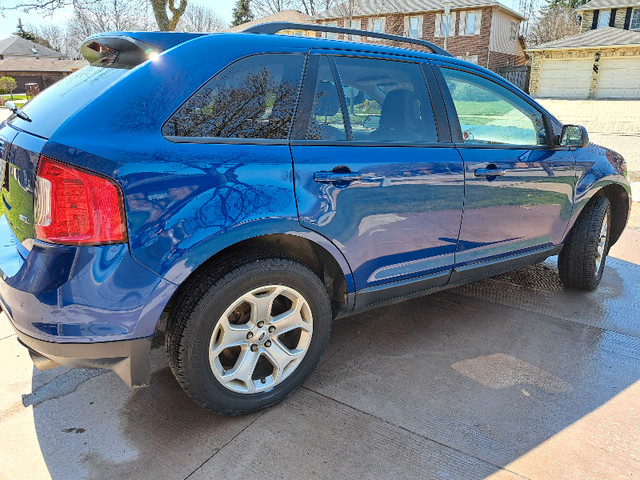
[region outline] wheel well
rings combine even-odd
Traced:
[[[624,230],[629,216],[629,196],[626,190],[621,185],[615,184],[611,184],[604,187],[597,192],[594,196],[604,196],[609,199],[611,206],[611,217],[610,240],[610,244],[611,246],[617,241]]]
[[[346,307],[348,290],[345,277],[341,267],[332,255],[325,249],[319,245],[307,239],[293,235],[279,234],[271,234],[248,239],[227,247],[214,255],[192,272],[181,284],[168,303],[165,312],[170,311],[176,299],[181,297],[185,289],[191,288],[193,282],[199,283],[201,274],[206,274],[212,265],[222,264],[226,258],[233,257],[237,252],[249,249],[257,249],[271,251],[283,254],[303,264],[312,270],[322,281],[325,286],[331,303],[334,316]],[[158,329],[162,330],[164,322],[160,322]]]

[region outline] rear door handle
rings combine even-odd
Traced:
[[[313,176],[313,181],[321,183],[348,182],[358,181],[362,178],[362,174],[358,172],[341,172],[323,171],[315,172]]]
[[[477,177],[492,177],[501,176],[505,175],[506,171],[504,169],[500,169],[496,168],[494,169],[484,168],[474,169],[474,175]]]

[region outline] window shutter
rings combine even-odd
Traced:
[[[456,30],[456,18],[457,14],[456,12],[452,12],[451,11],[450,16],[449,36],[450,37],[455,36]]]
[[[617,10],[616,8],[613,8],[611,11],[609,25],[610,27],[614,27],[615,26],[615,22]]]
[[[373,31],[373,18],[368,16],[366,29],[369,31]]]
[[[480,10],[476,12],[475,25],[474,35],[476,35],[480,34],[481,24],[481,19],[482,13]]]
[[[422,15],[418,17],[418,38],[424,38],[423,28],[423,24],[424,16],[423,17]]]
[[[435,27],[434,37],[441,37],[442,35],[442,14],[436,14]]]
[[[386,17],[382,17],[381,20],[381,33],[385,33],[386,31]]]
[[[599,14],[599,10],[595,10],[593,16],[593,20],[591,29],[597,29],[598,23]]]
[[[459,24],[458,35],[464,36],[466,32],[466,11],[465,13],[464,11],[460,13],[460,19]]]
[[[404,36],[408,37],[412,36],[410,34],[410,17],[408,16],[404,16]]]

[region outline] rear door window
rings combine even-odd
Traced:
[[[170,137],[243,138],[252,139],[287,139],[298,94],[304,61],[304,56],[295,54],[264,54],[245,58],[233,63],[206,83],[176,111],[164,125],[162,129],[163,135]]]
[[[336,80],[327,58],[322,56],[319,64],[313,109],[307,135],[301,139],[366,142],[373,143],[387,142],[400,143],[424,143],[437,142],[437,132],[432,105],[420,65],[416,63],[373,58],[334,56]]]

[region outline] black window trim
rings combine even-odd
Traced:
[[[554,139],[555,135],[551,120],[546,112],[542,110],[530,99],[522,95],[518,92],[482,73],[470,68],[465,68],[459,65],[442,62],[437,62],[434,66],[434,72],[440,86],[441,93],[448,111],[453,142],[457,148],[503,149],[520,150],[567,150],[568,148],[555,145]],[[464,72],[487,80],[505,89],[527,103],[536,111],[542,115],[545,128],[546,138],[546,145],[506,144],[478,144],[464,143],[459,120],[452,98],[443,75],[439,68],[447,68]]]
[[[308,56],[309,52],[273,51],[268,51],[264,52],[258,52],[240,57],[227,64],[216,72],[201,85],[178,106],[166,119],[162,124],[160,128],[160,136],[171,143],[190,144],[223,144],[246,145],[289,145],[292,129],[295,122],[296,114],[296,110],[298,106],[302,89],[302,84],[307,66]],[[206,85],[216,77],[232,66],[241,61],[259,55],[304,55],[303,64],[300,74],[300,78],[296,100],[292,114],[292,121],[289,127],[286,138],[278,139],[245,138],[207,137],[197,137],[166,135],[162,133],[165,125],[184,105]]]
[[[426,58],[400,55],[389,55],[385,53],[346,50],[320,49],[315,48],[308,51],[310,70],[305,71],[301,90],[302,102],[311,103],[307,111],[307,105],[297,110],[294,119],[289,144],[293,146],[328,146],[393,147],[453,147],[445,106],[433,100],[442,97],[439,87],[431,69],[430,61]],[[392,61],[416,64],[420,69],[424,83],[430,99],[436,128],[437,138],[436,142],[393,142],[355,141],[349,136],[352,131],[341,79],[333,58],[335,56]],[[305,136],[307,129],[301,130],[308,123],[305,119],[311,120],[312,102],[308,101],[315,93],[319,60],[322,55],[328,57],[336,83],[341,103],[342,112],[348,140],[313,140],[294,137],[294,130],[296,136]],[[424,71],[431,72],[431,76]],[[313,60],[314,56],[318,60]],[[392,58],[396,56],[401,58]]]

